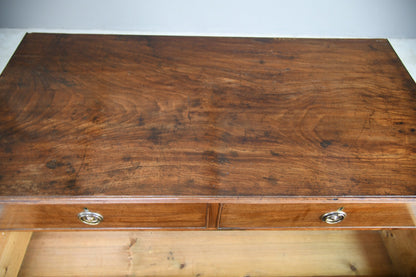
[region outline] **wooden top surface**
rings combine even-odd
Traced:
[[[271,196],[279,197],[296,196],[318,197],[325,196],[395,196],[416,197],[416,86],[386,40],[291,39],[217,38],[96,35],[27,34],[0,78],[0,197],[123,196]]]

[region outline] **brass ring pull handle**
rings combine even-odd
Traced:
[[[98,225],[103,220],[103,216],[101,214],[93,212],[91,212],[86,208],[84,208],[84,211],[78,214],[78,219],[82,222],[89,225]]]
[[[341,208],[336,211],[329,212],[324,214],[321,216],[321,220],[327,223],[328,224],[336,224],[344,220],[344,219],[347,215],[346,213],[341,210],[344,208]]]

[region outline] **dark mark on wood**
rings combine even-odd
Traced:
[[[276,185],[278,181],[277,179],[271,176],[267,177],[263,177],[264,180],[266,180],[271,184]]]
[[[129,156],[125,156],[121,159],[126,162],[127,162],[131,160],[132,158]]]
[[[154,127],[150,129],[150,134],[148,138],[148,140],[152,142],[153,144],[157,145],[161,144],[161,137],[162,131],[157,128]]]
[[[56,81],[58,81],[64,85],[68,87],[72,87],[76,86],[76,83],[72,81],[67,80],[63,78],[60,78]]]
[[[214,163],[223,164],[230,163],[229,159],[227,158],[225,154],[221,153],[217,153],[214,151],[205,151],[203,154],[204,159]]]
[[[169,257],[168,255],[167,260],[175,260],[174,255],[173,257],[173,252],[171,251],[169,251]]]
[[[70,174],[72,174],[76,172],[75,168],[74,168],[70,162],[69,162],[67,163],[66,164],[66,172]],[[59,163],[58,164],[59,166]]]
[[[145,125],[144,120],[144,119],[141,114],[140,117],[139,117],[137,125],[140,126],[141,126]]]
[[[350,264],[350,268],[353,272],[357,272],[357,268],[352,264]]]
[[[56,160],[51,160],[46,163],[46,167],[50,169],[55,169],[57,167],[57,163]]]
[[[332,144],[333,143],[329,140],[323,140],[320,144],[320,145],[322,148],[326,148]]]
[[[185,182],[187,186],[192,187],[193,187],[195,183],[194,179],[189,179]]]
[[[71,179],[66,182],[66,186],[67,188],[72,190],[72,188],[73,190],[76,186],[75,187],[76,181],[75,179]]]
[[[225,156],[227,155],[221,153],[221,154],[218,155],[217,162],[220,164],[230,163],[229,159]]]
[[[50,169],[57,169],[55,168],[60,167],[64,165],[62,162],[59,162],[54,159],[55,160],[51,160],[46,163],[46,167]]]
[[[271,155],[274,156],[278,157],[282,155],[278,153],[271,150],[270,151]]]
[[[128,247],[129,249],[137,243],[137,238],[131,238],[130,241],[130,243]]]
[[[360,181],[353,177],[351,177],[350,180],[355,183],[358,184],[360,183]]]

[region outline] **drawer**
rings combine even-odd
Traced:
[[[141,229],[164,228],[171,229],[182,228],[205,228],[207,223],[207,204],[203,203],[195,204],[187,204],[173,203],[165,204],[154,203],[150,204],[99,204],[71,205],[67,204],[63,205],[56,204],[38,205],[3,205],[1,209],[0,220],[0,230],[39,229],[89,229],[93,228],[104,229]],[[97,213],[103,216],[102,222],[97,225],[88,225],[80,221],[78,218],[79,213],[86,210]]]
[[[315,228],[340,228],[344,227],[371,228],[407,227],[414,227],[415,223],[412,214],[411,206],[406,204],[379,204],[375,203],[367,204],[346,203],[338,204],[311,204],[223,204],[219,225],[219,229],[248,229],[261,228],[306,228],[310,227]],[[346,214],[345,218],[341,222],[334,224],[328,224],[322,220],[322,216],[327,213],[339,210],[341,207]]]

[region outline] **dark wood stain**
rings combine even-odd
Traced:
[[[262,178],[266,180],[273,185],[276,185],[278,180],[274,177],[270,176],[268,177],[264,177]]]
[[[269,39],[95,35],[27,34],[2,74],[0,86],[0,196],[49,197],[84,196],[273,196],[290,197],[399,196],[414,197],[416,193],[416,108],[416,86],[386,40],[357,39]]]
[[[47,167],[50,169],[55,169],[58,165],[56,160],[50,160],[52,161],[48,161],[46,164],[46,168]]]
[[[332,142],[328,140],[323,140],[325,141],[320,142],[320,146],[323,148],[326,148],[332,144]]]
[[[128,247],[129,249],[134,246],[137,242],[137,238],[131,238],[130,241],[130,243]]]
[[[358,272],[357,268],[352,264],[350,264],[350,267],[351,271],[356,272]]]
[[[274,156],[278,157],[281,155],[279,153],[275,152],[272,150],[270,150],[271,155]]]

